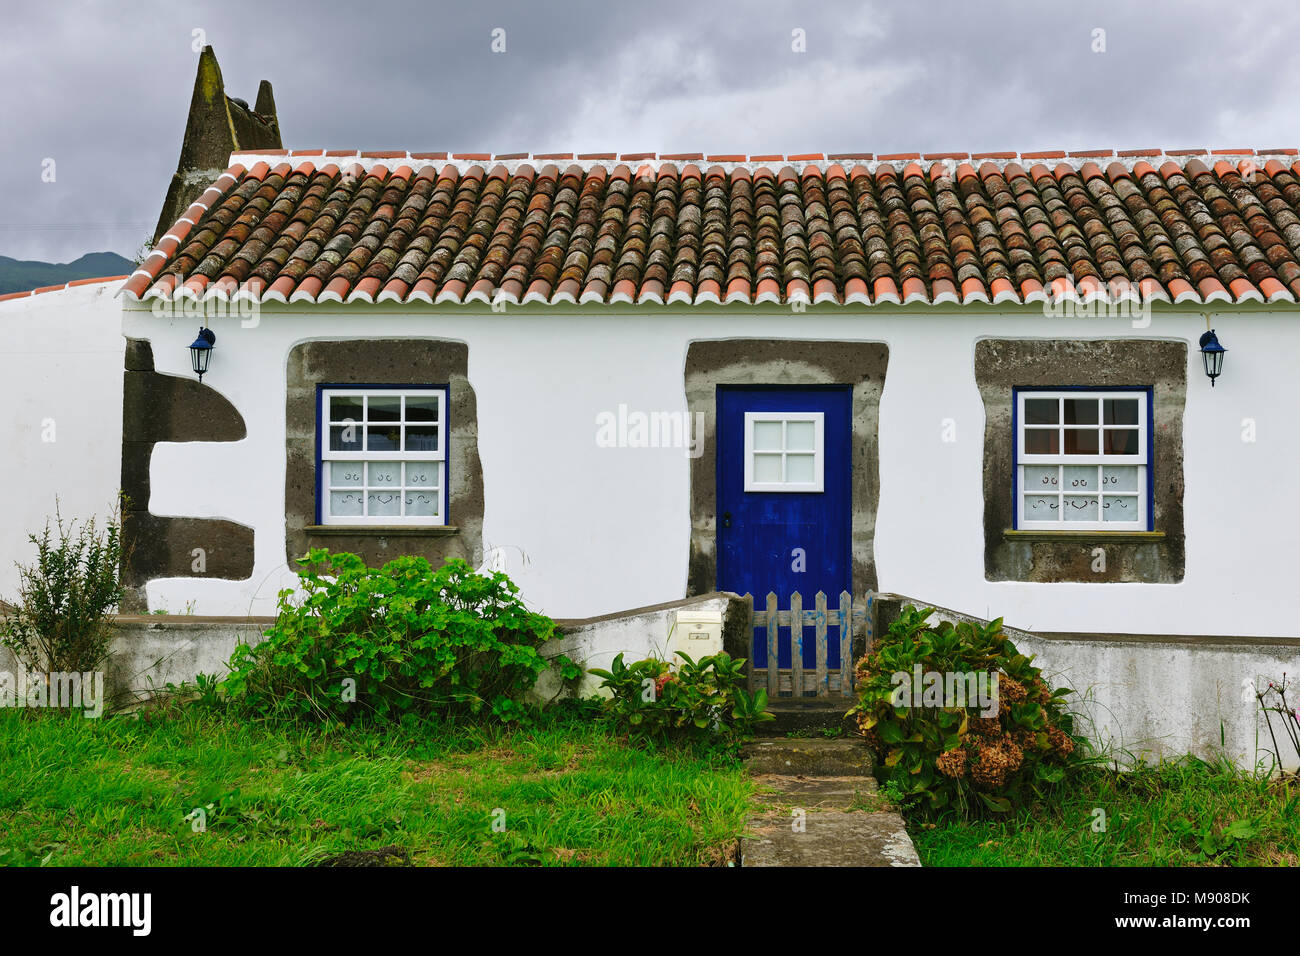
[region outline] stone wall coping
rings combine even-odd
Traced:
[[[276,617],[167,614],[150,614],[148,615],[118,615],[110,622],[113,626],[124,627],[138,627],[152,625],[163,625],[170,627],[189,625],[199,626],[216,625],[253,625],[268,627],[275,623]]]
[[[1031,631],[1006,626],[1003,630],[1014,639],[1033,639],[1057,642],[1075,642],[1093,644],[1121,644],[1185,646],[1202,648],[1211,646],[1242,647],[1276,646],[1300,648],[1300,637],[1282,636],[1256,636],[1149,634],[1087,632]],[[881,592],[874,596],[878,607],[881,602],[897,602],[900,606],[909,604],[921,609],[933,607],[940,616],[987,624],[985,619],[946,608],[905,595]]]
[[[731,592],[713,591],[706,594],[691,596],[682,599],[579,619],[556,619],[557,628],[562,632],[568,632],[599,623],[625,618],[630,618],[652,613],[697,605],[720,599],[732,600],[741,597]]]

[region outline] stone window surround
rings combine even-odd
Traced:
[[[482,562],[483,478],[477,443],[476,396],[468,381],[468,345],[455,341],[421,338],[313,340],[297,344],[290,350],[286,370],[286,478],[285,491],[286,559],[290,567],[313,546],[356,553],[373,567],[405,554],[421,555],[437,566],[449,558],[460,558],[477,567]],[[317,498],[318,386],[425,385],[448,386],[447,525],[366,526],[317,524]]]
[[[975,343],[975,375],[985,412],[983,467],[985,576],[989,581],[1180,583],[1185,572],[1183,444],[1183,419],[1187,382],[1187,343],[1181,340],[1132,339],[988,339]],[[1011,419],[1014,388],[1059,388],[1068,386],[1107,388],[1151,387],[1154,421],[1152,531],[1013,531],[1015,438]],[[1104,548],[1104,571],[1098,561],[1097,548]]]
[[[747,339],[695,340],[688,345],[685,366],[685,390],[691,420],[703,422],[699,456],[690,460],[691,527],[687,595],[705,594],[716,590],[716,430],[717,390],[720,385],[796,386],[852,385],[851,423],[853,446],[851,489],[851,534],[853,590],[859,594],[877,587],[873,541],[879,489],[878,424],[880,395],[883,389],[889,354],[888,346],[883,342]],[[855,641],[855,654],[862,652]]]

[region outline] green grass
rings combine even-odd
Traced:
[[[1094,768],[1084,772],[1068,795],[1055,807],[1033,807],[1002,821],[961,822],[950,819],[927,823],[909,818],[908,828],[924,866],[1087,866],[1300,865],[1300,786],[1295,779],[1266,781],[1226,766],[1186,758],[1182,761],[1122,773]],[[1096,808],[1105,812],[1105,832],[1095,832]]]
[[[737,762],[725,756],[639,749],[617,741],[599,724],[555,717],[532,729],[501,730],[465,723],[367,730],[247,724],[200,707],[186,707],[164,717],[87,719],[48,712],[0,710],[0,864],[95,865],[307,865],[338,853],[396,845],[407,849],[415,865],[704,865],[724,863],[745,826],[752,787]],[[208,805],[205,831],[195,832],[185,814]],[[493,832],[494,810],[504,810],[505,832]]]

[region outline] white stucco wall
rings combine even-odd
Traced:
[[[1144,330],[1121,318],[1047,318],[1039,311],[817,308],[798,315],[779,308],[527,308],[498,313],[478,308],[317,307],[263,308],[257,328],[241,328],[239,318],[216,318],[217,349],[206,381],[242,410],[249,436],[237,443],[158,444],[152,461],[152,512],[229,518],[255,527],[255,571],[250,581],[160,580],[149,584],[150,605],[178,609],[194,599],[201,614],[271,613],[276,591],[289,579],[284,557],[285,373],[287,352],[297,342],[317,338],[433,337],[467,342],[485,487],[484,545],[505,548],[506,568],[533,605],[555,616],[584,617],[681,598],[685,589],[689,534],[688,458],[678,449],[598,448],[595,417],[624,403],[632,410],[685,412],[683,373],[688,342],[709,337],[858,339],[887,342],[891,354],[880,410],[880,497],[875,545],[880,587],[1039,631],[1295,635],[1292,559],[1300,515],[1288,502],[1288,484],[1300,471],[1300,422],[1296,417],[1295,355],[1300,355],[1300,314],[1256,306],[1214,314],[1214,324],[1229,352],[1225,373],[1213,390],[1201,369],[1196,340],[1206,327],[1203,311],[1164,308]],[[980,337],[1183,338],[1189,344],[1185,433],[1186,577],[1177,585],[992,583],[983,579],[982,480],[983,409],[973,375],[973,348]],[[191,318],[158,318],[139,305],[122,316],[126,335],[151,339],[158,372],[190,375],[187,347],[198,324]],[[957,441],[943,442],[944,419],[955,421]],[[1241,440],[1246,418],[1255,420],[1256,442]]]
[[[36,553],[26,537],[43,529],[47,517],[53,519],[57,502],[64,519],[104,518],[114,506],[120,482],[120,461],[124,339],[121,334],[121,304],[112,297],[121,282],[93,284],[0,302],[0,461],[0,498],[5,504],[0,524],[0,600],[15,601],[18,578],[15,562],[32,563]]]

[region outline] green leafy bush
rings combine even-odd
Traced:
[[[124,593],[119,574],[122,556],[120,525],[116,514],[110,515],[101,531],[94,518],[79,524],[74,520],[66,524],[57,511],[53,528],[48,520],[42,533],[27,536],[37,550],[36,564],[18,567],[19,579],[17,605],[6,612],[0,607],[0,644],[12,650],[22,665],[35,672],[86,672],[98,670],[107,659],[112,641],[111,617]]]
[[[1000,619],[981,627],[971,623],[927,625],[934,608],[921,611],[907,605],[877,646],[856,668],[858,703],[852,710],[885,778],[885,791],[908,808],[931,812],[950,808],[963,815],[976,815],[983,809],[1003,813],[1033,797],[1043,799],[1083,762],[1083,741],[1073,734],[1073,718],[1063,702],[1069,689],[1050,689],[1029,657],[1019,653],[1003,632]],[[995,708],[968,697],[923,695],[919,702],[913,693],[916,675],[937,674],[946,690],[950,675],[985,675],[986,687],[996,689]]]
[[[451,560],[435,571],[423,557],[403,556],[373,570],[354,554],[315,549],[299,561],[300,595],[289,589],[279,593],[277,619],[261,644],[236,648],[223,686],[228,700],[254,713],[325,717],[349,721],[372,715],[489,714],[506,722],[526,714],[520,698],[547,666],[537,649],[554,634],[551,619],[527,610],[506,574],[480,575],[462,560]]]
[[[609,670],[591,668],[589,672],[603,679],[602,686],[612,695],[600,702],[601,711],[618,731],[631,737],[661,743],[681,741],[704,742],[712,739],[731,746],[752,735],[755,724],[774,718],[766,711],[767,691],[762,689],[751,695],[745,688],[744,659],[734,659],[724,652],[695,661],[679,652],[683,662],[675,672],[665,660],[645,659],[626,665],[621,652],[615,657]]]

